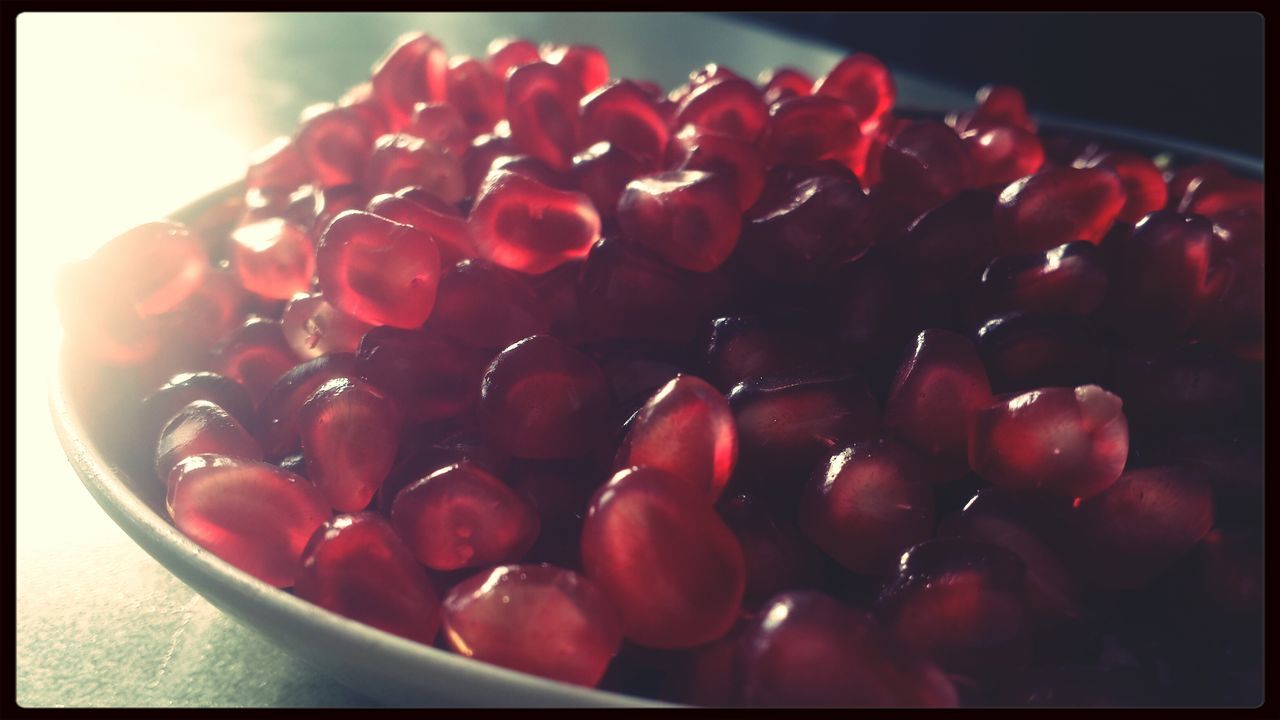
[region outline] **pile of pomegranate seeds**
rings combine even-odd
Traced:
[[[138,226],[63,273],[59,296],[71,351],[136,391],[115,412],[180,531],[228,563],[329,610],[419,642],[551,679],[682,702],[717,705],[1252,705],[1261,700],[1261,551],[1262,185],[1212,163],[1184,164],[1037,128],[1016,88],[984,87],[975,109],[939,118],[895,110],[894,79],[875,57],[853,54],[818,78],[784,67],[752,79],[710,64],[668,93],[647,80],[611,80],[607,57],[595,47],[496,39],[485,58],[452,57],[430,36],[403,36],[362,86],[303,113],[297,129],[252,160],[233,223],[207,217]]]

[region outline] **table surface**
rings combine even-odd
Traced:
[[[52,430],[45,394],[61,335],[51,294],[55,267],[86,255],[107,239],[240,176],[250,152],[291,128],[303,106],[333,99],[367,76],[368,69],[402,31],[424,30],[441,39],[452,52],[481,55],[491,37],[519,34],[536,40],[592,42],[608,52],[615,75],[648,77],[672,88],[693,68],[715,60],[748,74],[786,63],[820,75],[841,53],[720,17],[682,14],[351,14],[327,13],[236,14],[22,14],[17,21],[17,506],[17,703],[26,707],[372,706],[372,700],[331,680],[220,613],[135,545],[95,504],[68,464]],[[898,77],[901,103],[921,107],[953,107],[967,104],[970,95],[907,77]]]

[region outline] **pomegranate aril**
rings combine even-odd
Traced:
[[[975,334],[975,341],[991,381],[992,390],[997,393],[1023,392],[1041,387],[1073,386],[1106,381],[1110,355],[1093,327],[1088,323],[1075,317],[1015,312],[992,317],[979,325]]]
[[[975,413],[992,402],[991,388],[986,371],[972,342],[960,335],[943,329],[928,329],[919,334],[912,349],[899,368],[886,401],[884,420],[885,427],[931,461],[943,482],[960,477],[967,469],[969,435]]]
[[[843,566],[858,573],[887,576],[896,572],[898,561],[903,552],[931,536],[934,523],[934,497],[932,485],[935,473],[921,457],[895,441],[880,438],[856,443],[835,451],[826,462],[818,465],[802,493],[799,509],[799,525],[808,537]]]
[[[655,162],[664,157],[670,133],[667,123],[657,110],[655,100],[638,85],[631,80],[620,80],[601,88],[581,99],[581,141],[584,146],[605,141],[638,157]]]
[[[1083,317],[1091,314],[1101,306],[1110,286],[1108,269],[1099,246],[1083,241],[1075,241],[1038,253],[1005,256],[994,259],[983,272],[978,293],[979,301],[986,312],[1022,311],[1051,313]]]
[[[427,576],[386,520],[374,513],[359,513],[335,516],[319,528],[303,552],[294,590],[297,596],[333,612],[388,632],[428,645],[434,642],[441,623],[440,601]]]
[[[389,115],[393,129],[402,128],[408,121],[417,102],[445,101],[448,55],[440,43],[424,33],[410,33],[400,36],[390,51],[374,66],[371,80],[374,95],[379,99]]]
[[[878,379],[884,374],[886,383],[891,379],[903,352],[908,349],[926,314],[924,298],[911,285],[905,272],[876,247],[862,258],[836,266],[824,281],[823,303],[829,308],[836,342],[857,363],[868,370],[869,375]]]
[[[1196,344],[1164,349],[1122,351],[1117,353],[1113,372],[1116,391],[1125,399],[1126,412],[1141,428],[1196,427],[1213,427],[1252,420],[1256,414],[1249,410],[1260,403],[1261,393],[1243,364],[1224,351],[1209,344]]]
[[[824,76],[816,81],[812,91],[814,95],[833,97],[847,102],[855,111],[861,124],[865,127],[878,120],[892,109],[896,96],[896,87],[888,70],[876,57],[863,53],[857,53],[845,57]]]
[[[439,147],[456,158],[463,158],[470,146],[474,133],[469,130],[463,117],[455,106],[441,102],[419,103],[415,106],[412,116],[404,130],[408,135],[421,138],[431,144]]]
[[[301,360],[309,360],[331,352],[355,352],[363,336],[372,326],[337,310],[320,293],[297,295],[286,305],[281,318],[282,331],[287,342]]]
[[[568,168],[573,153],[579,148],[579,130],[578,103],[582,93],[578,78],[565,68],[544,62],[535,62],[516,68],[506,77],[506,100],[512,140],[524,152],[539,158],[554,168]]]
[[[982,269],[996,253],[993,241],[993,207],[996,194],[983,190],[965,190],[917,217],[898,238],[886,239],[885,248],[910,275],[911,284],[930,295],[951,293],[971,287],[980,276]]]
[[[750,493],[739,492],[725,495],[717,505],[717,509],[726,524],[737,538],[743,553],[746,576],[744,603],[746,609],[754,611],[775,594],[798,587],[815,586],[819,581],[821,570],[820,552],[803,536],[793,520],[767,500]]]
[[[548,332],[550,325],[550,313],[542,304],[533,287],[517,273],[474,259],[459,263],[443,274],[438,287],[436,305],[426,327],[474,348],[499,350],[523,338]]]
[[[369,324],[408,328],[418,328],[429,316],[433,308],[440,271],[439,253],[432,237],[426,232],[360,211],[347,211],[338,216],[321,235],[317,255],[318,280],[325,297],[337,308]]]
[[[251,190],[260,190],[273,194],[292,192],[296,188],[309,182],[311,178],[309,167],[292,138],[282,136],[256,151],[251,158],[245,178],[245,187]]]
[[[426,441],[419,439],[401,443],[402,458],[396,464],[378,492],[375,502],[376,509],[384,515],[388,515],[399,492],[409,485],[439,470],[461,463],[469,463],[495,475],[506,472],[510,464],[510,458],[485,445],[472,431],[458,431],[437,439]]]
[[[510,137],[491,134],[479,135],[471,141],[470,149],[466,153],[463,159],[465,185],[468,196],[475,196],[487,176],[494,161],[501,157],[519,154],[521,151]]]
[[[1016,126],[995,125],[997,126],[969,129],[960,133],[961,140],[966,144],[973,162],[973,184],[978,187],[1002,186],[1035,173],[1041,169],[1045,160],[1045,153],[1041,142],[1035,134]]]
[[[791,67],[780,67],[762,71],[757,78],[757,82],[761,86],[764,102],[768,105],[793,97],[800,97],[810,95],[814,83],[813,78],[801,71]]]
[[[596,47],[580,44],[547,44],[543,45],[539,50],[540,55],[545,62],[563,69],[576,81],[579,88],[579,97],[592,92],[606,84],[611,76],[607,59],[604,53]]]
[[[754,205],[765,187],[765,169],[763,158],[753,144],[736,137],[705,131],[689,124],[677,134],[668,148],[668,165],[676,170],[699,170],[727,175],[732,178],[741,209],[745,211]]]
[[[1086,166],[1091,167],[1099,166],[1111,170],[1121,179],[1126,199],[1125,203],[1118,216],[1119,221],[1127,223],[1135,223],[1148,214],[1162,209],[1166,206],[1168,198],[1168,190],[1160,170],[1151,159],[1141,154],[1130,152],[1106,152],[1089,160]]]
[[[408,186],[415,186],[447,203],[457,203],[466,194],[464,173],[460,161],[440,147],[413,135],[401,133],[392,135],[384,135],[378,138],[369,157],[367,187],[370,194],[394,192]]]
[[[514,172],[499,171],[489,175],[483,183],[469,219],[471,238],[480,257],[497,265],[529,274],[543,274],[571,260],[584,257],[600,235],[600,218],[586,195],[559,190]]]
[[[391,508],[390,520],[419,562],[434,570],[446,571],[511,562],[521,559],[533,544],[539,532],[539,516],[529,502],[479,466],[464,461],[441,469],[407,486],[398,493]]]
[[[283,336],[282,327],[279,321],[255,316],[248,319],[227,338],[216,352],[215,360],[217,372],[241,383],[248,391],[255,404],[261,403],[268,391],[277,380],[296,363],[296,357]]]
[[[206,401],[221,408],[242,426],[252,427],[256,418],[253,403],[245,387],[240,383],[217,373],[204,371],[182,373],[172,377],[142,401],[138,417],[139,427],[138,432],[149,450],[171,418],[189,404],[198,401]]]
[[[294,582],[295,572],[306,545],[314,533],[330,516],[330,509],[317,488],[306,480],[270,464],[215,455],[199,455],[182,460],[171,472],[167,502],[168,512],[177,528],[198,544],[239,569],[275,587],[290,587]]]
[[[1097,244],[1111,227],[1124,207],[1126,198],[1122,182],[1116,174],[1104,168],[1053,168],[1014,182],[1001,192],[995,207],[996,241],[1001,254],[1038,252],[1076,240],[1082,240]]]
[[[371,136],[376,137],[391,131],[391,119],[386,109],[376,95],[372,83],[367,81],[351,87],[338,101],[338,106],[352,110],[370,131]]]
[[[742,703],[740,698],[739,655],[742,640],[743,622],[738,622],[727,635],[711,643],[689,651],[690,655],[683,676],[678,676],[672,684],[677,691],[673,694],[684,702],[699,707],[740,707]]]
[[[618,202],[628,183],[650,171],[653,164],[607,142],[599,142],[574,156],[571,172],[575,188],[588,197],[604,221],[608,221],[616,215]]]
[[[446,76],[446,96],[448,103],[459,110],[467,126],[474,135],[491,130],[495,124],[505,116],[504,76],[492,75],[481,61],[465,56],[455,56],[449,60]]]
[[[483,572],[455,586],[444,600],[444,630],[451,647],[464,656],[556,680],[590,687],[597,685],[620,646],[622,638],[619,616],[603,593],[590,580],[571,571],[545,564],[541,565],[507,565]]]
[[[739,383],[754,378],[799,373],[835,370],[835,353],[829,338],[817,328],[807,326],[800,318],[791,316],[780,317],[740,316],[714,319],[706,353],[707,376],[721,391],[728,392]]]
[[[757,274],[787,284],[803,285],[813,282],[819,274],[833,263],[856,259],[869,249],[873,240],[864,227],[867,211],[867,201],[857,181],[824,177],[816,177],[798,182],[775,206],[754,208],[750,221],[743,230],[741,242],[743,257]]]
[[[859,175],[865,167],[865,143],[859,127],[861,119],[850,105],[835,98],[823,96],[805,96],[783,100],[770,106],[768,119],[760,143],[766,162],[773,165],[785,162],[803,164],[829,159],[839,161]]]
[[[726,66],[715,63],[709,63],[690,72],[687,81],[667,94],[668,99],[678,104],[684,100],[692,91],[702,86],[729,79],[742,79],[741,75]]]
[[[207,400],[195,400],[181,409],[169,419],[159,436],[159,441],[154,453],[154,463],[157,475],[161,482],[167,483],[173,468],[188,457],[204,454],[216,454],[238,459],[262,460],[262,451],[256,440],[226,410]]]
[[[399,426],[399,413],[394,401],[370,385],[348,378],[335,378],[319,386],[298,410],[298,423],[303,453],[307,462],[307,476],[324,495],[334,509],[340,512],[356,512],[366,508],[389,473],[395,459]]]
[[[353,109],[322,104],[305,108],[294,141],[310,170],[310,182],[322,188],[326,188],[360,183],[364,181],[374,137],[372,131]]]
[[[972,469],[992,484],[1012,490],[1036,490],[1062,497],[1089,497],[1104,490],[1117,480],[1124,468],[1129,446],[1128,426],[1120,398],[1095,385],[1087,385],[1075,388],[1045,388],[1013,396],[1003,396],[976,411],[969,435],[969,456]]]
[[[644,466],[664,471],[686,483],[697,494],[713,504],[726,486],[737,462],[738,440],[733,415],[725,398],[703,379],[687,375],[678,375],[657,391],[637,413],[617,453],[614,467]]]
[[[352,372],[392,396],[406,416],[417,421],[439,420],[454,417],[470,408],[478,397],[481,378],[491,355],[483,351],[468,350],[430,332],[380,327],[368,331],[360,341]]]
[[[693,125],[699,129],[737,137],[753,143],[763,130],[768,119],[768,110],[758,89],[750,82],[741,78],[733,77],[706,83],[694,88],[680,102],[675,121],[676,126]]]
[[[940,122],[922,121],[910,124],[895,133],[886,147],[881,163],[884,184],[896,192],[913,195],[911,206],[921,212],[951,197],[974,184],[974,163],[965,144],[952,129]]]
[[[745,579],[742,551],[734,537],[704,498],[682,480],[657,469],[634,467],[619,472],[595,494],[585,521],[582,539],[582,557],[585,574],[600,586],[621,612],[624,636],[638,644],[658,648],[681,648],[698,646],[719,638],[730,629],[740,609]]]
[[[1214,509],[1210,485],[1198,475],[1185,469],[1165,466],[1128,471],[1105,491],[1079,505],[1068,518],[1066,546],[1069,550],[1069,558],[1078,573],[1092,583],[1111,589],[1133,589],[1146,585],[1188,552],[1209,533],[1213,525]]]
[[[996,122],[1018,127],[1034,132],[1035,128],[1029,117],[1024,96],[1020,90],[1015,87],[1004,85],[985,85],[976,92],[975,98],[979,104],[975,116],[985,122]]]
[[[329,354],[292,366],[274,382],[258,404],[258,420],[255,425],[267,459],[273,461],[299,450],[299,441],[297,419],[298,413],[303,404],[317,388],[334,378],[353,377],[355,370],[355,356],[343,353]]]
[[[720,266],[736,248],[741,227],[741,215],[732,179],[718,174],[695,171],[677,171],[646,176],[633,181],[626,186],[618,205],[618,222],[628,240],[643,245],[673,265],[697,272],[710,272]]]
[[[492,40],[487,47],[487,59],[492,72],[498,79],[505,79],[511,70],[520,66],[536,62],[541,59],[536,45],[527,39],[521,38],[504,37]]]
[[[543,161],[533,156],[522,154],[514,154],[495,158],[491,165],[489,172],[490,176],[502,170],[520,175],[556,190],[565,191],[575,190],[572,176],[568,173],[552,168]]]
[[[948,678],[929,660],[896,646],[892,638],[868,613],[846,606],[829,596],[815,591],[794,591],[775,596],[760,615],[746,627],[741,648],[742,698],[750,705],[794,707],[950,707],[957,705],[956,692]]]
[[[451,267],[458,262],[476,255],[465,220],[457,208],[446,203],[428,192],[418,193],[416,186],[399,190],[394,195],[382,194],[372,198],[366,208],[367,212],[428,233],[436,241],[442,267]]]
[[[100,273],[111,276],[116,292],[123,295],[139,316],[146,317],[158,315],[176,308],[199,288],[210,269],[209,255],[200,239],[181,224],[170,222],[152,222],[134,228],[114,238],[95,252],[90,261]]]
[[[76,355],[115,365],[139,365],[155,357],[161,346],[161,323],[158,318],[142,318],[126,296],[121,294],[111,275],[104,273],[98,263],[90,260],[66,265],[59,269],[55,282],[55,293],[61,323],[66,332],[68,345],[75,349]]]
[[[304,229],[283,219],[276,218],[259,221],[239,227],[232,233],[233,263],[241,283],[245,289],[266,298],[284,301],[308,289],[315,271],[315,251],[311,239]]]
[[[1206,216],[1216,219],[1220,216],[1238,212],[1243,212],[1259,216],[1263,215],[1264,194],[1262,183],[1229,175],[1208,176],[1192,182],[1178,204],[1178,211],[1182,213],[1192,213]]]
[[[1193,330],[1199,337],[1216,342],[1230,349],[1241,358],[1261,361],[1263,357],[1264,257],[1264,246],[1260,217],[1235,214],[1216,217],[1214,231],[1223,242],[1232,272],[1220,295]]]
[[[1007,673],[1027,665],[1032,653],[1031,618],[1024,598],[1025,566],[1017,555],[1001,546],[976,540],[943,537],[920,544],[902,556],[898,577],[884,592],[878,602],[878,613],[895,640],[906,648],[932,659],[959,684],[983,686],[998,681]]]

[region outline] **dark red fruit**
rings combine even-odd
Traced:
[[[296,569],[307,543],[314,533],[330,516],[330,509],[317,488],[306,480],[270,464],[215,455],[198,455],[184,460],[175,467],[169,482],[167,509],[176,527],[193,541],[235,567],[275,587],[290,587],[294,582]]]
[[[1168,190],[1160,170],[1151,159],[1141,154],[1130,152],[1107,152],[1093,158],[1087,163],[1088,167],[1100,166],[1114,172],[1121,180],[1126,198],[1125,203],[1118,216],[1119,221],[1134,224],[1148,214],[1163,209],[1168,201]]]
[[[214,347],[243,322],[250,296],[243,288],[235,273],[225,269],[210,269],[199,287],[173,310],[165,315],[165,324],[174,331],[174,336],[191,346],[206,348]]]
[[[956,195],[960,191],[973,186],[975,172],[968,148],[952,129],[940,122],[924,121],[913,123],[896,132],[888,144],[881,160],[883,181],[894,193],[911,196],[910,206],[922,211]]]
[[[739,78],[726,78],[698,86],[682,99],[677,111],[675,125],[679,127],[692,124],[699,129],[741,138],[749,142],[755,141],[762,131],[768,118],[768,110],[758,89],[749,81]]]
[[[733,181],[723,175],[694,171],[681,171],[656,174],[637,179],[627,185],[618,203],[618,221],[628,240],[645,246],[673,265],[698,272],[709,272],[720,266],[737,245],[742,220]]]
[[[501,136],[494,134],[485,134],[474,138],[464,158],[463,163],[467,194],[474,197],[487,176],[494,161],[501,157],[519,154],[521,151],[509,136]]]
[[[259,221],[239,227],[230,235],[233,257],[232,261],[241,283],[246,290],[268,299],[286,300],[309,289],[315,270],[315,251],[312,241],[304,229],[282,219],[276,218]]]
[[[161,482],[167,483],[173,468],[188,457],[203,454],[216,454],[238,459],[262,460],[262,448],[232,415],[217,405],[206,400],[195,400],[184,407],[171,417],[161,432],[158,444],[154,452],[156,473]]]
[[[585,574],[596,582],[621,612],[624,636],[638,644],[658,648],[689,648],[712,641],[727,633],[740,611],[745,575],[742,552],[734,536],[705,501],[682,480],[652,468],[630,468],[617,473],[593,498],[585,521],[582,540],[582,560]]]
[[[299,447],[297,416],[303,404],[317,388],[334,378],[352,377],[355,370],[355,356],[343,353],[332,353],[293,366],[278,378],[265,394],[258,408],[257,433],[268,460],[275,461],[297,451]]]
[[[284,338],[280,321],[254,316],[247,320],[228,337],[216,352],[215,363],[217,372],[241,383],[248,391],[255,403],[261,403],[271,386],[296,363],[296,357]]]
[[[490,167],[490,176],[500,171],[508,171],[528,178],[548,187],[563,191],[573,190],[573,179],[568,173],[552,168],[543,161],[533,156],[522,154],[517,154],[495,158]]]
[[[477,260],[466,260],[453,267],[440,278],[435,309],[426,327],[474,348],[498,350],[526,337],[548,332],[550,325],[550,313],[542,304],[533,287],[517,273]]]
[[[1204,588],[1218,608],[1234,614],[1260,616],[1263,610],[1263,565],[1261,537],[1248,531],[1231,528],[1213,529],[1204,539],[1200,551],[1200,565]]]
[[[476,255],[465,218],[455,207],[426,192],[419,193],[417,188],[403,188],[394,195],[378,195],[371,199],[366,208],[369,213],[383,217],[403,225],[408,225],[431,235],[436,242],[440,255],[442,267],[451,267],[460,261]]]
[[[1043,145],[1036,135],[1022,128],[1014,126],[996,125],[994,126],[964,130],[959,136],[968,148],[973,167],[972,183],[978,187],[1002,186],[1035,173],[1041,169],[1045,160]]]
[[[607,380],[597,364],[585,355],[552,336],[538,335],[517,342],[498,354],[485,373],[480,392],[478,417],[485,434],[500,448],[516,457],[543,459],[578,456],[589,452],[605,426],[611,403]]]
[[[1110,285],[1108,271],[1098,246],[1084,241],[1076,241],[1039,253],[1003,256],[992,261],[982,274],[979,296],[984,309],[991,312],[1017,311],[1050,313],[1083,317],[1091,314],[1101,306]]]
[[[317,256],[318,280],[325,297],[337,308],[367,323],[404,328],[418,328],[429,316],[434,305],[440,270],[439,252],[432,237],[423,231],[360,211],[346,211],[336,218],[321,237]]]
[[[455,586],[444,601],[444,628],[451,647],[461,655],[543,677],[590,687],[597,685],[620,646],[622,639],[619,617],[605,595],[590,580],[570,570],[544,565],[505,565],[477,575]]]
[[[603,52],[594,46],[579,44],[544,44],[539,50],[541,56],[546,62],[564,69],[575,79],[579,88],[578,97],[592,92],[606,84],[610,76],[608,61]]]
[[[742,549],[746,571],[744,606],[753,612],[774,595],[788,589],[813,585],[818,581],[821,565],[820,553],[801,533],[792,518],[768,500],[749,493],[738,493],[722,497],[717,509],[726,524],[737,538]]]
[[[465,178],[460,161],[437,146],[421,138],[402,133],[391,135],[384,135],[378,138],[369,157],[367,187],[370,194],[391,193],[408,186],[415,186],[447,203],[457,203],[465,194]]]
[[[473,134],[467,127],[463,117],[456,107],[447,103],[436,102],[434,103],[419,103],[415,106],[412,117],[404,129],[408,135],[420,138],[433,145],[441,148],[456,158],[462,158],[470,146]]]
[[[307,476],[324,495],[334,509],[340,512],[355,512],[366,508],[389,473],[396,457],[399,423],[398,410],[393,401],[377,389],[367,384],[347,378],[335,378],[319,386],[298,410],[298,424],[303,453],[307,463]]]
[[[251,158],[245,178],[245,188],[261,190],[270,195],[292,192],[296,188],[309,182],[311,178],[309,169],[297,146],[289,137],[281,136],[254,152]]]
[[[309,107],[303,111],[301,121],[295,135],[294,142],[309,168],[310,182],[322,188],[326,188],[361,183],[364,179],[374,137],[357,112],[349,108],[336,107],[326,103]]]
[[[896,87],[888,70],[876,57],[863,53],[857,53],[845,57],[813,86],[813,94],[821,96],[831,96],[849,103],[856,113],[861,124],[865,126],[878,120],[892,109],[896,96]]]
[[[713,321],[706,353],[708,376],[718,389],[727,392],[739,383],[754,378],[835,369],[834,351],[828,338],[816,329],[803,325],[798,317],[772,317],[721,317]]]
[[[1074,386],[1105,381],[1109,355],[1095,329],[1085,321],[1069,316],[1014,312],[989,318],[978,326],[975,341],[990,379],[993,391],[997,393],[1022,392],[1042,387]]]
[[[397,494],[389,518],[419,562],[434,570],[446,571],[518,561],[529,549],[539,533],[539,518],[533,507],[490,473],[469,462],[461,462],[441,469],[409,485]]]
[[[563,169],[569,166],[573,154],[579,147],[579,128],[578,103],[582,93],[578,79],[564,68],[544,62],[535,62],[516,68],[506,77],[506,100],[512,139],[522,151],[544,161],[554,168]]]
[[[428,645],[434,642],[441,623],[440,601],[427,576],[386,520],[372,512],[336,516],[318,529],[304,550],[294,589],[297,596],[333,612],[388,632]]]
[[[788,98],[770,107],[768,121],[760,142],[767,163],[771,165],[786,162],[801,164],[830,159],[838,161],[857,173],[862,172],[865,161],[865,150],[862,133],[859,129],[861,119],[850,105],[834,98],[821,96]]]
[[[965,190],[916,218],[901,235],[884,243],[886,249],[910,275],[913,286],[931,295],[960,291],[972,286],[980,276],[982,269],[996,253],[993,238],[993,209],[995,194],[985,190]]]
[[[762,71],[757,78],[757,83],[761,86],[764,102],[768,105],[793,97],[801,97],[810,95],[814,82],[810,76],[803,72],[791,67],[779,67]]]
[[[601,88],[581,99],[581,141],[584,146],[604,141],[623,149],[640,158],[655,162],[664,156],[670,132],[664,118],[659,113],[654,99],[632,80],[620,80]]]
[[[1245,366],[1223,350],[1206,343],[1163,349],[1123,351],[1116,354],[1114,370],[1114,388],[1125,400],[1126,413],[1142,428],[1207,427],[1254,419],[1247,411],[1260,400],[1260,393]]]
[[[757,207],[742,234],[741,244],[743,256],[758,275],[789,284],[808,284],[831,265],[841,261],[857,259],[870,248],[873,239],[864,226],[868,211],[866,198],[856,180],[816,177],[799,182],[776,204],[770,207]]]
[[[254,406],[245,387],[237,381],[213,372],[188,372],[173,376],[143,400],[140,408],[138,433],[148,448],[156,441],[165,425],[188,404],[198,401],[206,401],[220,407],[242,426],[252,427],[255,419]]]
[[[1001,192],[995,208],[996,242],[1001,254],[1036,253],[1078,239],[1098,244],[1118,217],[1127,200],[1120,177],[1105,168],[1080,169],[1054,168],[1012,183]]]
[[[1045,388],[1010,397],[1003,396],[976,412],[970,433],[969,456],[972,469],[992,484],[1012,490],[1037,490],[1061,497],[1089,497],[1104,490],[1116,481],[1124,467],[1129,447],[1128,425],[1120,398],[1095,385],[1074,388]]]
[[[668,149],[668,157],[671,167],[676,170],[699,170],[732,176],[740,208],[744,211],[753,206],[765,187],[765,169],[763,158],[753,144],[736,137],[701,130],[695,126],[689,124],[677,134]]]
[[[362,337],[372,326],[342,312],[333,307],[320,293],[295,296],[285,307],[281,318],[282,331],[287,342],[301,360],[308,360],[332,352],[354,352],[359,345]]]
[[[504,76],[493,75],[481,61],[465,56],[455,56],[449,60],[446,76],[446,96],[448,103],[459,110],[469,130],[474,134],[486,132],[505,116]]]
[[[586,195],[558,190],[515,172],[499,171],[489,175],[480,190],[469,220],[471,238],[480,257],[497,265],[530,274],[544,274],[571,260],[585,256],[600,234],[600,218]]]
[[[382,389],[395,400],[407,417],[417,421],[439,420],[454,417],[470,408],[479,396],[480,380],[490,356],[486,351],[468,351],[430,332],[404,330],[387,327],[371,329],[361,340],[352,371],[365,380]]]
[[[577,189],[588,197],[603,219],[608,220],[616,215],[618,202],[628,183],[649,172],[653,163],[642,159],[621,148],[601,141],[574,156],[571,173]]]
[[[389,116],[393,128],[401,128],[407,123],[417,102],[445,101],[448,56],[441,43],[422,33],[412,33],[400,36],[390,51],[374,66],[371,80],[374,95],[381,101]]]
[[[1214,175],[1200,178],[1198,182],[1190,183],[1178,206],[1178,212],[1203,215],[1214,219],[1239,212],[1262,216],[1264,200],[1263,185],[1259,182],[1228,175]]]
[[[503,37],[492,40],[487,47],[487,56],[491,71],[498,78],[505,79],[510,71],[520,66],[540,61],[537,45],[524,38]]]

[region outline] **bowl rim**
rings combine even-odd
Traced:
[[[259,623],[245,620],[238,615],[242,604],[293,624],[292,631],[305,630],[337,645],[369,647],[388,660],[429,668],[445,681],[476,683],[518,695],[515,699],[552,706],[682,707],[674,703],[594,688],[578,686],[482,662],[391,634],[331,612],[249,575],[197,545],[129,489],[123,479],[124,471],[111,465],[95,447],[81,411],[73,400],[68,348],[65,340],[57,352],[58,361],[49,385],[48,399],[56,434],[68,460],[95,501],[138,545],[180,580],[219,608],[256,632],[263,632]],[[1194,143],[1111,126],[1037,115],[1040,131],[1077,134],[1162,153],[1173,153],[1187,160],[1213,159],[1242,174],[1262,179],[1265,165],[1261,159]],[[194,218],[203,211],[242,195],[243,180],[228,183],[169,214],[169,218],[179,222]],[[938,111],[901,109],[895,112],[908,117],[915,113],[938,118]],[[287,645],[282,636],[270,635],[277,645]]]

